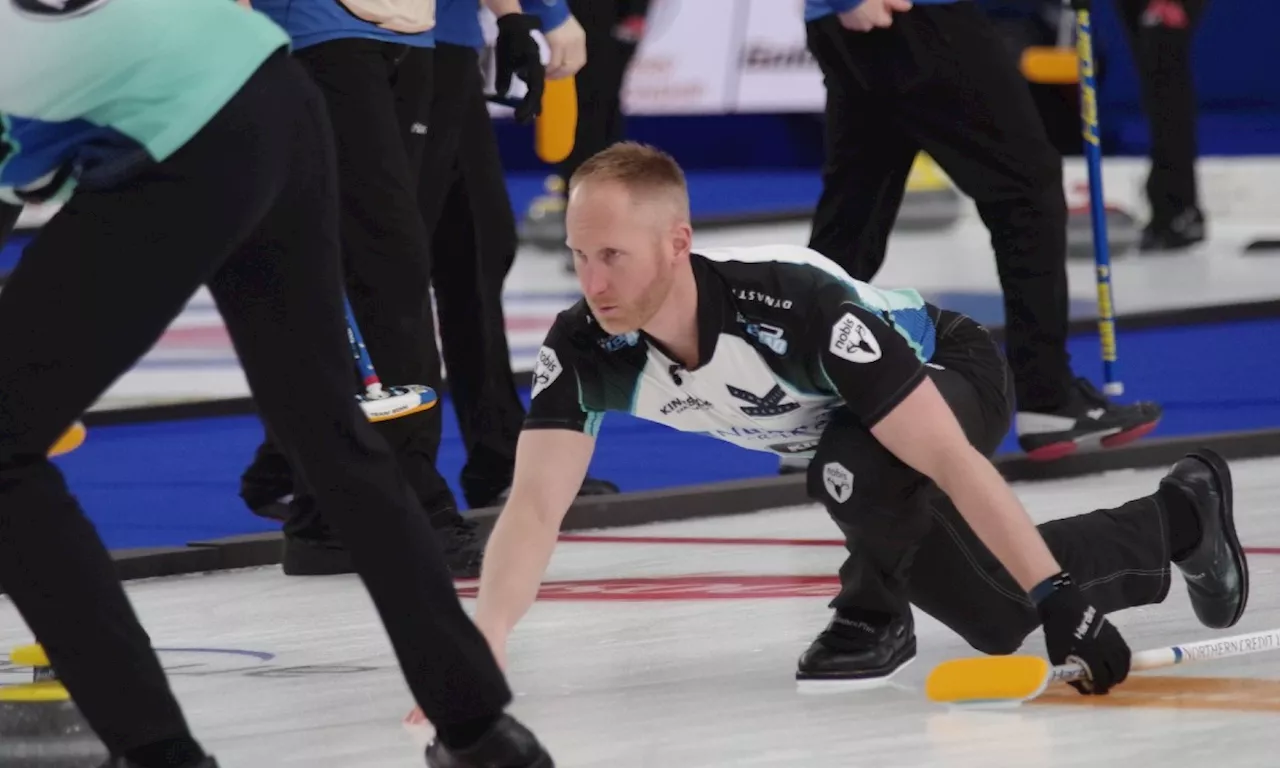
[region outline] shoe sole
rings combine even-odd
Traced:
[[[913,640],[911,656],[886,675],[858,678],[836,677],[797,677],[797,689],[799,693],[809,695],[835,694],[875,689],[889,685],[893,678],[914,662],[917,657],[917,650]]]
[[[1130,444],[1150,434],[1159,424],[1159,420],[1138,425],[1130,429],[1103,436],[1099,432],[1086,433],[1075,438],[1041,446],[1026,452],[1026,457],[1034,461],[1051,461],[1061,459],[1079,452],[1082,442],[1096,439],[1103,448],[1115,448]]]
[[[1236,625],[1246,610],[1250,591],[1249,572],[1245,551],[1239,541],[1234,520],[1233,483],[1230,469],[1225,459],[1212,449],[1203,448],[1191,451],[1188,455],[1208,465],[1223,490],[1222,496],[1223,500],[1222,531],[1227,540],[1234,562],[1240,573],[1242,589],[1242,598],[1238,607],[1230,622],[1219,628],[1224,629]]]

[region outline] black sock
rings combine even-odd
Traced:
[[[1183,559],[1200,543],[1202,533],[1198,514],[1189,496],[1179,486],[1169,483],[1163,483],[1156,494],[1166,519],[1170,542],[1171,560],[1176,561]]]
[[[125,753],[125,758],[140,768],[193,768],[207,756],[201,748],[189,735],[152,743]]]
[[[475,744],[496,725],[501,718],[501,713],[445,726],[438,726],[436,735],[442,744],[451,750],[463,750]]]

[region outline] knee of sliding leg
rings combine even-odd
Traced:
[[[966,630],[963,634],[964,639],[978,652],[988,655],[1010,655],[1016,653],[1022,645],[1028,633],[997,621],[985,621],[979,625]]]

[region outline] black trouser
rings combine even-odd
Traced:
[[[336,142],[341,199],[340,222],[347,293],[374,366],[385,385],[422,384],[439,387],[440,373],[433,325],[423,322],[422,309],[429,295],[428,236],[417,210],[415,168],[425,143],[432,84],[433,50],[365,39],[341,39],[303,48],[295,54],[324,94]],[[387,439],[424,505],[430,510],[453,510],[457,504],[435,465],[441,438],[441,414],[434,409],[414,415],[378,423],[377,429]],[[299,491],[284,531],[289,535],[317,539],[331,537],[312,494]],[[245,478],[250,484],[276,477],[283,465],[269,440],[259,451]],[[352,365],[352,394],[363,389]]]
[[[388,448],[351,398],[351,363],[345,342],[334,157],[323,99],[298,65],[281,52],[271,59],[195,138],[167,160],[110,189],[79,191],[33,241],[0,298],[0,527],[0,581],[47,652],[79,708],[113,754],[186,733],[186,725],[150,643],[122,589],[107,551],[46,452],[59,435],[154,344],[202,283],[210,287],[263,417],[338,529],[386,627],[410,688],[431,721],[450,723],[499,714],[511,696],[483,638],[464,613],[425,515]]]
[[[840,572],[842,589],[832,604],[839,613],[878,620],[907,611],[910,602],[948,626],[975,648],[986,653],[1011,653],[1040,622],[1025,592],[981,542],[949,499],[927,478],[901,462],[849,416],[840,415],[824,432],[808,473],[808,493],[823,503],[846,536],[849,556]],[[1105,612],[1163,601],[1170,585],[1169,548],[1160,504],[1153,495],[1110,509],[1045,523],[1038,527],[1054,554],[1097,608]],[[1003,357],[985,329],[969,318],[944,311],[938,319],[938,345],[930,375],[974,446],[990,457],[1008,431],[1012,407],[1012,389]],[[834,492],[824,485],[824,472],[835,462],[853,477],[851,492],[837,486]]]
[[[461,486],[470,507],[489,503],[512,483],[516,444],[525,414],[512,371],[502,301],[503,283],[514,261],[518,242],[515,220],[505,182],[496,136],[486,105],[478,50],[442,43],[435,49],[437,86],[431,100],[430,119],[431,131],[423,151],[418,184],[418,202],[425,227],[432,235],[431,271],[440,326],[441,344],[451,394],[468,460],[461,473]],[[424,336],[424,354],[436,355],[434,334],[429,340]],[[430,305],[426,304],[425,327],[431,328]]]
[[[1069,312],[1066,267],[1066,217],[1061,158],[1048,139],[1025,80],[1009,60],[1004,43],[973,1],[919,6],[896,16],[892,27],[864,33],[845,30],[834,15],[807,24],[808,45],[821,67],[826,83],[826,161],[810,246],[840,264],[855,278],[870,282],[882,265],[914,157],[922,149],[930,154],[963,192],[972,198],[990,234],[1003,291],[1008,350],[1020,410],[1054,410],[1066,402],[1072,377],[1066,345]]]
[[[1206,0],[1119,0],[1120,11],[1132,46],[1140,77],[1142,101],[1150,126],[1151,142],[1151,169],[1146,186],[1154,223],[1166,225],[1186,208],[1198,205],[1195,165],[1197,157],[1196,119],[1197,109],[1191,62],[1192,39],[1194,30],[1205,10]]]
[[[557,172],[566,181],[586,159],[624,138],[625,123],[621,94],[626,72],[637,50],[637,43],[619,39],[614,30],[625,15],[644,12],[644,5],[624,0],[569,0],[568,7],[584,29],[587,47],[587,62],[575,76],[578,110],[574,146],[569,156],[558,165]]]
[[[12,205],[4,202],[0,202],[0,246],[3,246],[4,242],[14,229],[19,218],[23,210],[23,206]]]

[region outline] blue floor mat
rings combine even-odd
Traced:
[[[83,448],[58,460],[72,487],[111,548],[176,545],[192,540],[276,529],[276,525],[250,516],[237,497],[238,479],[262,436],[256,417],[233,417],[95,428]],[[1265,353],[1280,333],[1280,319],[1129,332],[1120,335],[1120,371],[1132,396],[1161,401],[1167,415],[1154,435],[1167,436],[1280,427],[1280,396],[1273,383],[1280,378],[1280,359]],[[687,435],[617,413],[606,416],[591,472],[631,491],[772,475],[776,471],[777,459],[695,435]],[[465,460],[450,403],[442,403],[445,423],[439,468],[453,482]],[[1097,338],[1089,334],[1073,340],[1070,347],[1076,371],[1089,376],[1100,369]],[[1016,451],[1016,443],[1010,436],[1001,451]]]

